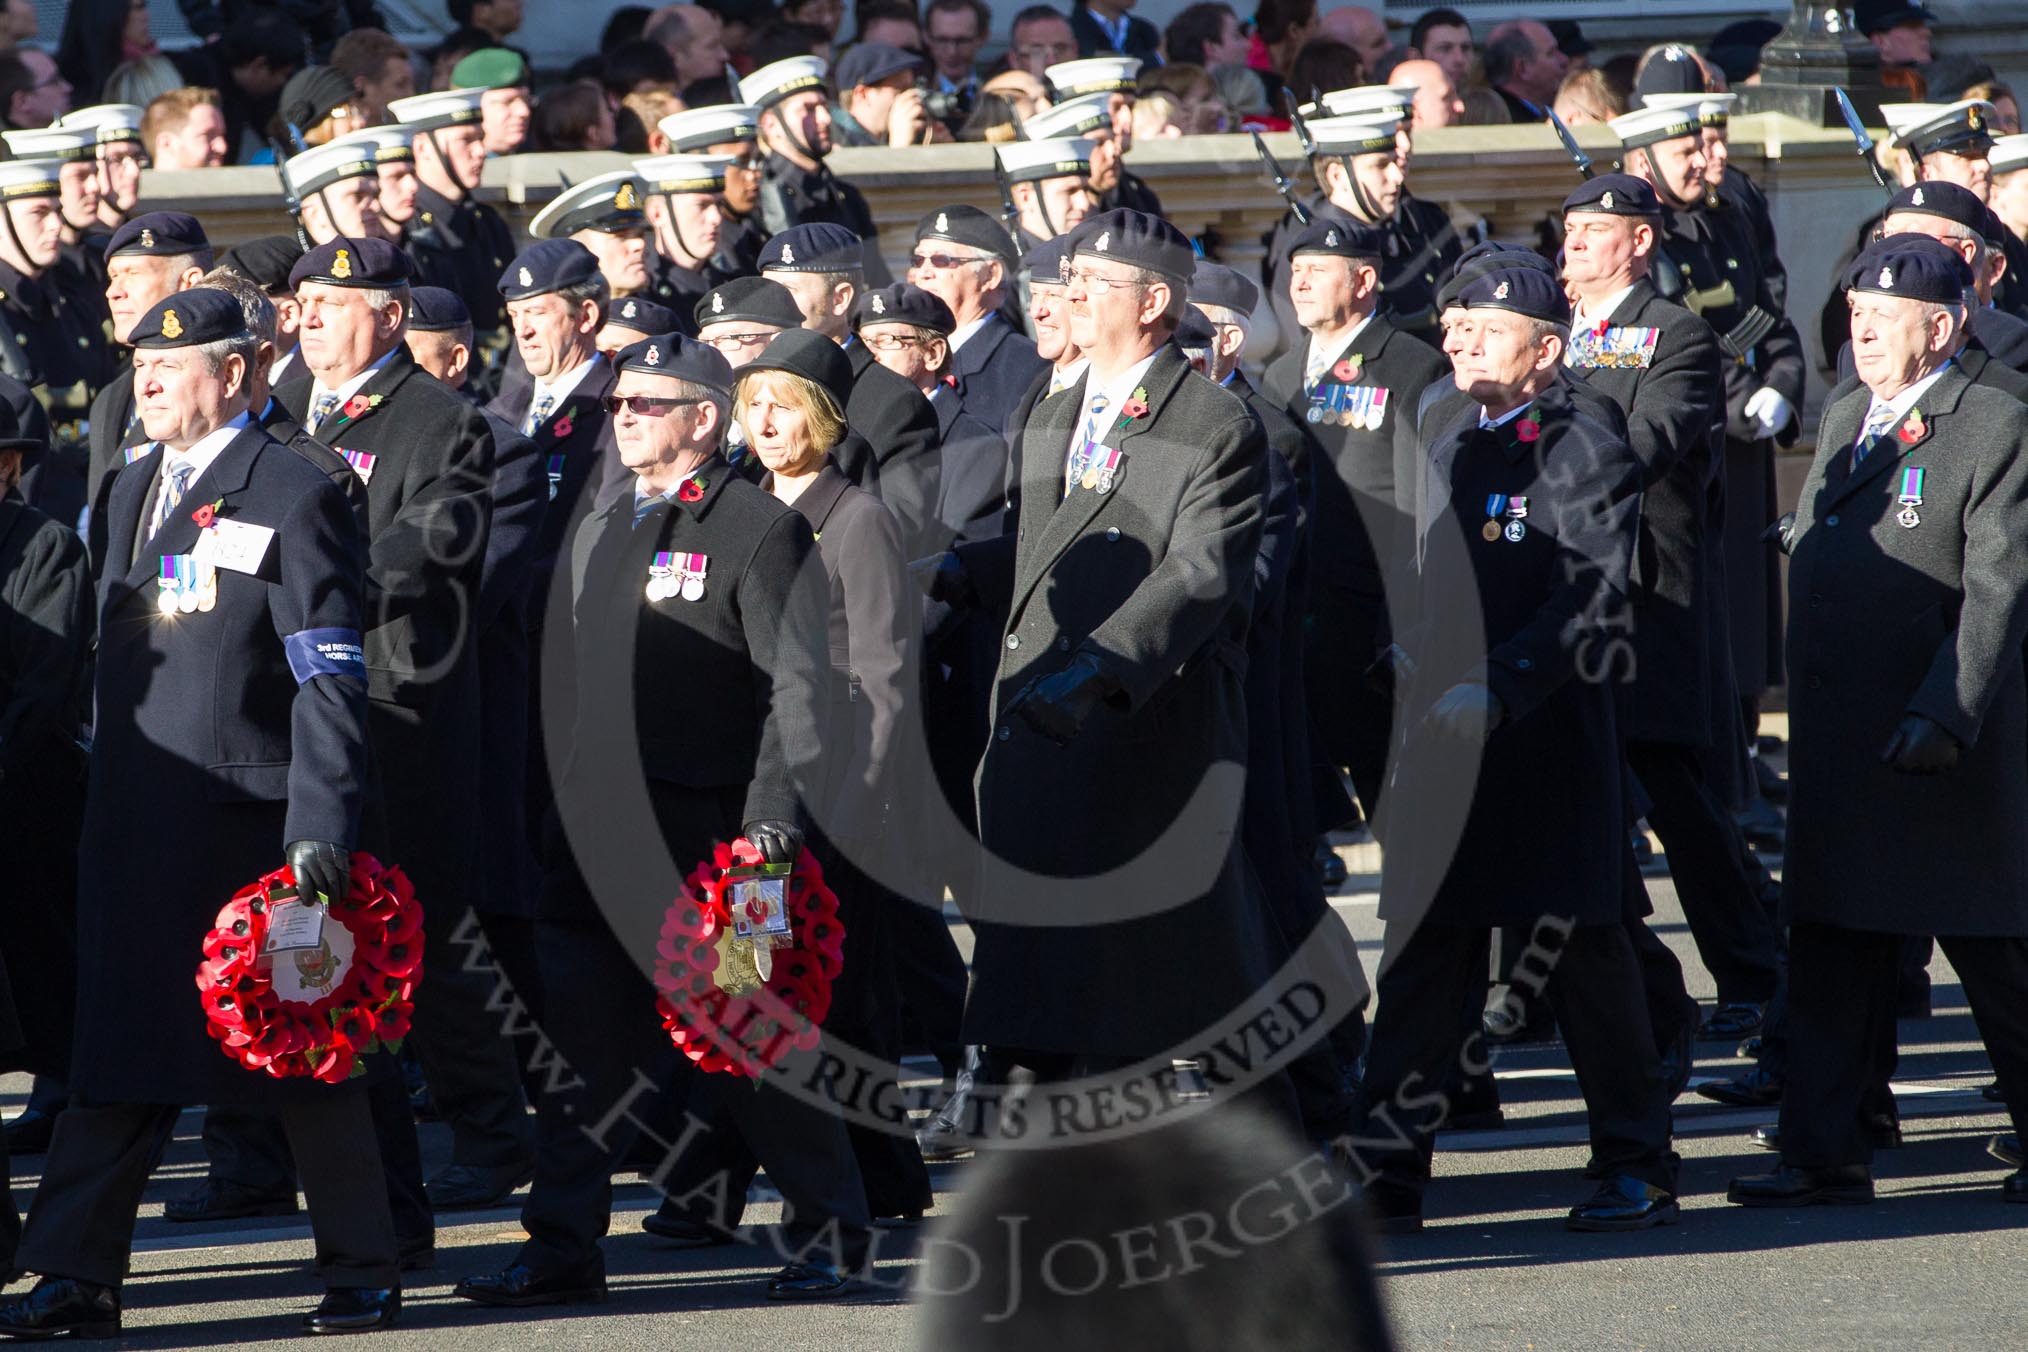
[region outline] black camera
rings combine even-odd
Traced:
[[[925,111],[932,120],[949,123],[961,121],[970,114],[972,99],[967,93],[956,91],[939,91],[931,89],[925,84],[918,84]]]

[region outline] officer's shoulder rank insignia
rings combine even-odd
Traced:
[[[348,250],[342,248],[336,251],[332,267],[332,276],[341,280],[348,278],[352,275],[352,266]]]
[[[172,340],[180,337],[184,330],[179,318],[173,308],[164,311],[161,328],[164,337]]]

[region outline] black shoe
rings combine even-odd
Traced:
[[[682,1248],[700,1248],[718,1246],[730,1242],[719,1231],[671,1211],[660,1210],[643,1218],[641,1227],[644,1232],[673,1243]]]
[[[2028,1203],[2028,1170],[2018,1170],[2003,1180],[2001,1191],[2002,1200],[2011,1203]]]
[[[359,1332],[394,1326],[401,1308],[400,1288],[369,1289],[363,1288],[338,1288],[328,1292],[315,1311],[304,1317],[304,1326],[309,1332],[318,1334]]]
[[[1765,1046],[1764,1037],[1760,1035],[1755,1035],[1744,1040],[1735,1048],[1734,1055],[1738,1058],[1756,1061],[1760,1060]]]
[[[851,1284],[851,1277],[837,1265],[819,1261],[792,1262],[783,1267],[767,1284],[767,1294],[770,1299],[784,1301],[825,1299],[843,1293]]]
[[[1612,1232],[1642,1230],[1676,1222],[1679,1218],[1679,1208],[1675,1194],[1629,1175],[1616,1175],[1603,1182],[1593,1196],[1572,1209],[1566,1219],[1566,1229],[1585,1232]]]
[[[1489,1107],[1476,1107],[1459,1110],[1448,1115],[1443,1122],[1440,1130],[1458,1131],[1495,1130],[1505,1128],[1504,1109],[1496,1104]]]
[[[1349,877],[1348,866],[1326,840],[1320,838],[1316,847],[1315,862],[1324,889],[1328,894],[1343,885]]]
[[[595,1257],[578,1269],[540,1271],[518,1261],[499,1273],[462,1279],[454,1286],[453,1294],[483,1304],[505,1307],[523,1307],[604,1302],[608,1296],[602,1254]]]
[[[1903,1142],[1902,1132],[1897,1119],[1884,1115],[1873,1116],[1868,1125],[1870,1144],[1875,1150],[1889,1150],[1902,1148]],[[1779,1126],[1772,1124],[1756,1127],[1748,1135],[1749,1142],[1757,1147],[1777,1153],[1781,1150]]]
[[[1764,1020],[1763,1008],[1758,1003],[1731,1003],[1723,1005],[1697,1029],[1698,1041],[1736,1043],[1761,1030]]]
[[[28,1109],[5,1123],[4,1130],[5,1144],[10,1155],[16,1157],[43,1154],[49,1147],[59,1113],[46,1113],[38,1109]]]
[[[165,1219],[177,1222],[205,1222],[247,1218],[294,1215],[299,1209],[295,1193],[277,1194],[261,1192],[227,1180],[207,1177],[193,1192],[166,1202],[164,1209]]]
[[[495,1169],[469,1165],[450,1164],[425,1183],[428,1203],[436,1211],[489,1208],[505,1204],[519,1187],[533,1178],[533,1163],[525,1166]]]
[[[1990,1139],[1986,1147],[1987,1153],[1997,1160],[2017,1170],[2023,1168],[2028,1159],[2024,1159],[2020,1138],[2015,1135],[1996,1135]]]
[[[426,1270],[435,1267],[434,1235],[433,1234],[412,1239],[400,1239],[398,1250],[398,1269],[403,1272]]]
[[[2004,1103],[2004,1096],[1999,1083],[1995,1081],[1984,1086],[1980,1092],[1982,1097],[1990,1102],[1999,1103]]]
[[[1750,1207],[1788,1207],[1810,1205],[1853,1205],[1871,1203],[1874,1199],[1874,1185],[1869,1170],[1863,1164],[1817,1169],[1795,1168],[1783,1165],[1773,1173],[1738,1177],[1732,1180],[1728,1192],[1728,1201]]]
[[[1695,1093],[1718,1103],[1743,1107],[1767,1107],[1779,1104],[1783,1096],[1784,1081],[1758,1065],[1734,1079],[1710,1082],[1696,1086]]]
[[[57,1338],[99,1339],[117,1337],[121,1331],[121,1307],[118,1289],[76,1279],[45,1276],[29,1292],[0,1304],[0,1335],[33,1340]]]

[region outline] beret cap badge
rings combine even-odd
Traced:
[[[165,310],[161,325],[161,331],[164,337],[172,340],[181,337],[184,331],[182,324],[174,309]]]
[[[1102,231],[1094,245],[1094,252],[1103,253],[1108,252],[1110,241],[1110,231]]]
[[[627,301],[622,313],[624,317],[629,318],[635,317],[637,310],[637,303],[631,299]]]
[[[1894,284],[1894,276],[1891,267],[1883,267],[1880,272],[1878,280],[1880,286],[1884,289],[1891,289]]]
[[[782,250],[782,260],[784,263],[793,264],[795,260],[792,246],[785,245]]]
[[[619,186],[612,201],[615,208],[623,211],[636,209],[639,205],[639,199],[631,181],[623,181]]]
[[[151,228],[143,228],[140,234],[140,243],[143,248],[155,248],[155,237]]]
[[[1325,243],[1329,247],[1337,247],[1339,243],[1339,237],[1335,229],[1327,231]]]
[[[332,266],[331,275],[336,278],[341,279],[349,278],[352,274],[352,265],[348,249],[339,249],[336,253]]]
[[[525,265],[520,268],[518,275],[518,279],[521,285],[525,287],[533,285],[534,279],[531,270]]]
[[[1608,210],[1614,209],[1614,198],[1612,192],[1609,190],[1602,195],[1601,201],[1601,205]]]
[[[1507,299],[1510,293],[1510,284],[1504,281],[1499,283],[1494,292],[1495,299]]]
[[[714,313],[722,313],[724,309],[724,299],[722,294],[714,293],[711,298],[711,308]]]
[[[644,360],[649,366],[659,366],[661,362],[659,345],[649,345]]]
[[[875,314],[885,313],[885,306],[884,299],[878,295],[874,295],[870,301],[870,307]]]
[[[940,212],[937,216],[935,222],[935,228],[939,231],[948,231],[949,228],[947,214]]]

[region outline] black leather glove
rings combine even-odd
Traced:
[[[949,551],[909,564],[910,573],[925,595],[931,599],[954,607],[966,604],[972,597],[973,591],[968,573],[962,561],[955,551]]]
[[[1455,685],[1438,698],[1427,715],[1427,720],[1439,734],[1460,739],[1481,739],[1499,726],[1505,719],[1505,709],[1498,697],[1485,685],[1477,682],[1464,682]]]
[[[1796,513],[1791,511],[1784,514],[1758,537],[1763,542],[1771,542],[1776,543],[1784,555],[1791,553],[1794,540]]]
[[[1898,724],[1882,753],[1882,761],[1898,772],[1914,775],[1929,775],[1951,770],[1958,762],[1963,747],[1955,736],[1936,722],[1920,715],[1908,714]]]
[[[349,851],[333,843],[310,840],[301,840],[285,845],[285,859],[296,880],[298,897],[306,902],[334,902],[346,895],[349,885]]]
[[[1097,658],[1088,653],[1079,653],[1063,670],[1030,682],[1016,698],[1013,707],[1030,727],[1062,747],[1077,736],[1096,705],[1115,687],[1113,681],[1102,669]]]
[[[764,861],[770,864],[793,864],[800,855],[803,845],[803,832],[791,822],[776,820],[757,820],[746,824],[742,831],[745,838],[760,850]]]

